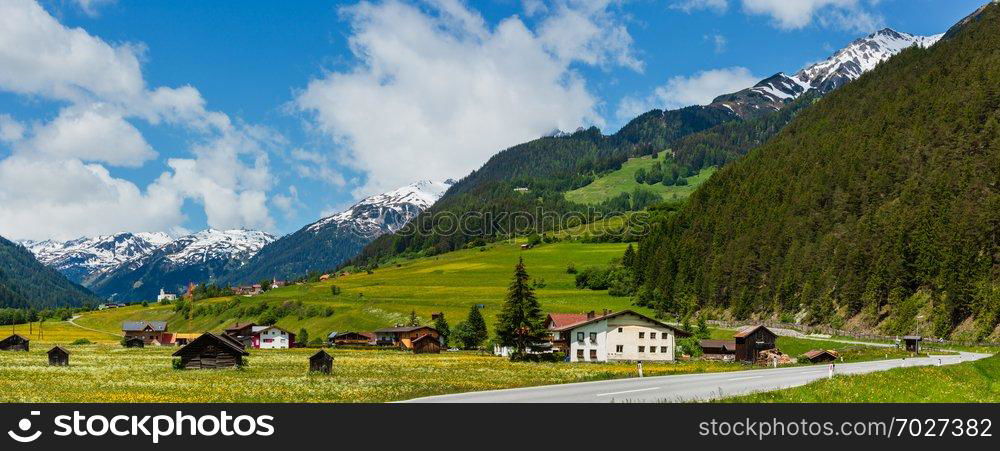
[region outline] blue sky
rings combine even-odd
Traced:
[[[611,133],[636,114],[650,108],[676,108],[739,89],[778,71],[793,72],[881,26],[916,34],[939,34],[984,1],[950,0],[374,0],[366,1],[10,0],[0,4],[0,235],[17,239],[69,238],[124,230],[181,233],[207,228],[259,228],[278,234],[289,233],[368,194],[388,190],[423,178],[460,178],[500,150],[557,129],[567,130],[594,124]]]

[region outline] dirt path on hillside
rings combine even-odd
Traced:
[[[110,335],[118,337],[122,337],[123,335],[99,330],[83,326],[76,323],[75,320],[79,318],[82,315],[77,315],[66,321],[70,324],[81,329],[99,333]]]

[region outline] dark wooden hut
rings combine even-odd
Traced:
[[[830,351],[824,350],[812,350],[803,354],[804,357],[812,363],[816,363],[827,362],[835,361],[838,357],[836,353]]]
[[[310,372],[319,372],[327,374],[331,374],[334,360],[333,357],[324,351],[320,350],[309,358],[310,368]]]
[[[777,348],[775,344],[777,336],[771,331],[762,325],[745,328],[734,335],[734,339],[736,348],[736,360],[744,362],[755,362],[759,352]]]
[[[180,358],[180,367],[187,369],[213,369],[243,366],[243,357],[249,355],[239,342],[227,336],[205,333],[187,345],[178,350],[172,355]]]
[[[0,351],[24,351],[26,352],[30,350],[30,340],[18,334],[14,334],[0,341]]]
[[[427,334],[412,340],[412,349],[415,354],[426,353],[440,353],[442,348],[439,337],[433,335]]]
[[[718,340],[700,340],[698,345],[702,348],[703,354],[703,358],[710,360],[733,360],[736,352],[736,345],[734,341]]]
[[[920,344],[922,340],[922,336],[904,336],[903,340],[905,344],[905,347],[908,352],[920,352]]]
[[[146,342],[142,338],[138,337],[125,337],[122,343],[124,347],[129,348],[144,348]]]
[[[69,366],[69,354],[68,350],[59,346],[55,346],[50,350],[48,352],[48,360],[50,366]]]

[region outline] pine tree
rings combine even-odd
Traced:
[[[440,313],[437,317],[434,322],[434,327],[441,335],[443,342],[444,346],[448,347],[451,331],[449,325],[445,318],[443,313]]]
[[[636,254],[632,244],[630,243],[627,248],[623,257],[622,262],[623,266],[627,268],[632,269],[635,262]]]
[[[309,336],[307,331],[305,328],[301,328],[296,338],[297,343],[299,343],[303,345],[307,345],[309,341]]]
[[[541,340],[544,334],[543,317],[540,306],[528,281],[529,277],[521,257],[515,268],[514,277],[508,291],[505,303],[497,319],[496,333],[500,345],[513,348],[514,352],[511,357],[523,355],[530,345]]]
[[[419,326],[420,324],[419,319],[416,313],[415,314],[415,310],[411,310],[411,311],[407,325],[410,326]]]

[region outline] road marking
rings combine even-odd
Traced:
[[[653,388],[640,389],[624,391],[610,393],[598,394],[595,396],[599,397],[616,395],[621,394],[640,392],[646,391],[657,390],[661,387],[651,387]]]
[[[735,378],[727,379],[727,381],[731,381],[744,380],[760,378],[765,377],[763,376],[751,376],[747,377]]]
[[[816,374],[825,373],[828,371],[804,371],[802,372],[797,373],[799,374]]]

